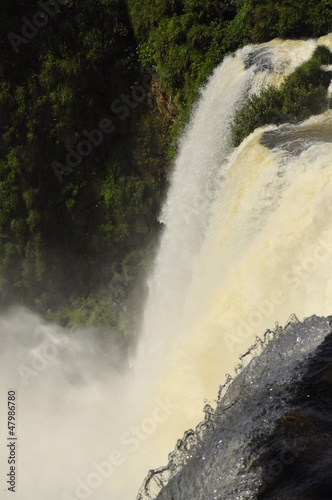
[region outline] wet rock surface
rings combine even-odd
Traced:
[[[277,424],[273,433],[262,443],[263,453],[259,461],[262,465],[264,482],[260,493],[257,497],[258,500],[273,500],[286,498],[296,500],[306,499],[311,500],[332,498],[332,477],[331,473],[332,459],[332,335],[329,335],[317,350],[310,363],[307,372],[300,383],[295,388],[295,397],[289,404],[292,408]],[[285,453],[287,446],[290,442],[289,451]]]

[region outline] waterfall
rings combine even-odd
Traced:
[[[124,372],[116,368],[112,347],[103,331],[80,329],[70,336],[60,328],[46,323],[25,309],[17,308],[0,317],[2,378],[2,403],[4,416],[7,390],[17,389],[18,467],[17,500],[62,499],[106,499],[119,500],[135,498],[147,471],[167,463],[167,456],[186,429],[194,428],[201,419],[205,400],[212,404],[227,372],[232,374],[238,356],[277,321],[284,324],[293,312],[301,319],[314,314],[329,316],[332,291],[332,228],[330,223],[332,191],[331,169],[332,137],[332,114],[329,110],[302,123],[266,127],[257,130],[234,150],[230,143],[231,122],[236,112],[248,98],[270,84],[278,85],[299,65],[309,59],[318,43],[332,47],[332,36],[318,40],[300,41],[274,41],[258,46],[249,46],[226,58],[216,70],[203,90],[188,126],[179,144],[179,151],[170,179],[170,186],[160,217],[164,227],[153,268],[148,279],[149,295],[145,308],[143,329],[133,366]],[[0,430],[1,442],[6,440],[6,426]],[[1,460],[6,463],[6,447],[2,445]]]
[[[150,285],[150,296],[145,313],[145,337],[141,340],[150,364],[149,349],[153,350],[153,360],[160,376],[152,378],[155,394],[169,395],[177,408],[173,421],[167,422],[168,432],[162,427],[157,438],[160,457],[172,437],[174,444],[186,429],[194,427],[201,420],[203,400],[214,401],[221,381],[221,372],[233,374],[236,358],[253,343],[256,335],[262,334],[277,321],[284,323],[294,311],[301,318],[314,314],[329,315],[332,229],[330,225],[330,200],[332,187],[330,172],[332,117],[331,111],[296,125],[270,126],[257,130],[235,150],[223,146],[223,137],[229,145],[229,125],[236,110],[252,94],[272,83],[277,85],[300,64],[309,58],[318,43],[331,44],[331,36],[319,41],[275,41],[256,47],[247,47],[237,52],[235,59],[227,58],[215,72],[202,94],[202,98],[182,141],[162,219],[166,224]],[[209,195],[199,198],[199,192],[212,179]],[[197,167],[204,181],[192,172]],[[187,200],[186,210],[183,214],[183,200]],[[229,92],[237,95],[230,100]],[[208,155],[204,144],[209,144]],[[208,199],[208,206],[201,199]]]

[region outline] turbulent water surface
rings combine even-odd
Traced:
[[[205,408],[206,418],[194,431],[185,432],[183,440],[179,440],[167,467],[151,472],[141,490],[140,499],[152,498],[180,500],[231,499],[243,500],[255,498],[284,498],[296,500],[326,498],[323,493],[332,493],[330,470],[332,455],[332,445],[328,440],[332,432],[331,404],[332,318],[311,317],[300,323],[294,315],[283,330],[279,325],[272,331],[266,331],[264,337],[243,355],[236,369],[236,377],[233,381],[230,377],[220,390],[215,411],[207,404]],[[317,354],[317,350],[327,338],[326,346]],[[277,495],[267,496],[270,490]]]
[[[330,110],[303,123],[267,127],[257,130],[234,151],[230,145],[230,126],[236,111],[249,96],[272,83],[277,85],[295,68],[310,57],[318,42],[332,47],[332,36],[316,41],[275,41],[259,46],[246,47],[224,61],[215,71],[202,94],[187,130],[181,141],[161,219],[165,226],[154,266],[149,277],[149,296],[145,309],[143,330],[132,368],[122,369],[116,361],[117,353],[107,339],[107,332],[86,330],[69,334],[22,309],[15,309],[0,317],[2,415],[6,415],[6,393],[11,388],[17,389],[17,412],[18,500],[55,499],[68,500],[88,498],[114,500],[134,499],[148,471],[167,463],[167,456],[179,437],[202,420],[204,398],[213,406],[226,372],[231,372],[239,355],[277,321],[284,325],[293,312],[301,319],[313,315],[330,316],[332,294],[331,160],[332,114]],[[155,474],[140,492],[140,498],[172,498],[172,488],[181,488],[179,498],[248,498],[262,488],[257,467],[250,468],[256,456],[248,454],[246,436],[256,428],[267,430],[283,409],[273,405],[274,398],[287,392],[291,379],[301,372],[298,364],[313,352],[329,333],[328,320],[313,318],[302,324],[290,324],[283,333],[276,330],[261,361],[246,367],[220,401],[208,435],[211,445],[205,460],[222,468],[223,474],[218,478],[212,465],[186,468],[186,451],[175,456],[179,463],[163,475]],[[204,447],[197,446],[197,436],[192,435],[195,457],[204,456]],[[7,450],[4,443],[1,450],[2,471],[7,468]],[[197,480],[201,488],[194,497],[195,483],[190,474],[199,470]],[[260,409],[254,403],[260,395],[266,397],[266,405]],[[6,443],[6,426],[1,429],[1,442]],[[168,480],[172,481],[163,494],[159,492]],[[172,477],[183,469],[180,482]],[[4,485],[2,498],[11,498]],[[265,418],[263,408],[271,410],[269,419]],[[242,485],[240,473],[248,470]],[[234,497],[234,490],[244,497]]]

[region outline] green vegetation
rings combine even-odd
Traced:
[[[223,57],[248,43],[265,41],[276,37],[308,37],[322,35],[332,30],[331,0],[318,0],[308,3],[303,0],[295,4],[289,1],[230,0],[223,6],[210,0],[70,0],[60,5],[57,15],[38,18],[44,26],[35,30],[31,24],[35,14],[41,11],[41,1],[14,0],[1,6],[0,116],[0,303],[21,302],[64,323],[92,324],[105,323],[126,340],[135,336],[135,325],[144,296],[135,291],[145,271],[159,232],[157,217],[167,184],[169,166],[176,148],[176,141],[187,120],[200,88]],[[260,103],[260,122],[283,119],[287,116],[301,118],[318,109],[324,103],[326,86],[318,61],[323,62],[325,55],[317,53],[313,59],[297,71],[283,87],[283,96],[274,89],[267,89],[264,104]],[[59,182],[52,167],[54,161],[66,166],[66,156],[87,138],[83,131],[93,131],[104,118],[111,120],[113,128],[73,169],[62,174],[63,182]],[[237,141],[257,124],[249,109],[240,129],[235,133]],[[132,92],[146,83],[148,77],[150,88],[134,101]],[[21,37],[14,47],[8,32]],[[25,26],[22,17],[28,20],[30,28]]]
[[[288,76],[283,84],[278,88],[272,86],[262,91],[261,95],[255,95],[250,98],[241,110],[239,110],[235,117],[232,129],[232,139],[234,147],[239,145],[243,139],[260,126],[268,124],[279,124],[299,120],[303,120],[312,115],[321,113],[327,109],[327,91],[331,78],[331,74],[321,70],[322,64],[332,64],[332,55],[328,48],[319,45],[314,52],[310,60],[304,63],[295,70],[292,74]]]
[[[285,38],[290,38],[317,37],[329,33],[332,25],[332,4],[330,0],[314,1],[309,3],[305,0],[299,0],[296,4],[290,0],[277,0],[273,2],[269,0],[252,0],[250,3],[251,8],[247,17],[253,42],[262,42],[276,37]]]

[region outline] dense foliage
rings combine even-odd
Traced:
[[[185,124],[200,87],[225,55],[250,42],[260,42],[276,37],[307,37],[325,34],[332,29],[331,0],[300,1],[295,4],[289,1],[230,0],[225,3],[209,0],[51,0],[13,1],[1,3],[0,120],[0,296],[2,305],[18,301],[50,313],[59,321],[94,324],[102,321],[122,335],[132,336],[144,295],[135,291],[135,285],[146,269],[159,229],[157,217],[167,183],[168,170],[178,135]],[[312,88],[306,87],[300,106],[310,106],[308,96],[321,100],[321,81]],[[284,112],[301,116],[302,111],[289,108]],[[280,98],[269,88],[272,97],[274,102]],[[268,114],[268,95],[263,113]]]
[[[17,8],[1,6],[6,15],[1,17],[3,32],[18,35],[21,39],[10,35],[2,38],[1,85],[0,101],[2,134],[1,141],[2,156],[0,166],[0,221],[1,229],[0,252],[1,257],[0,282],[2,302],[21,301],[42,311],[77,308],[76,296],[96,296],[88,304],[99,303],[100,289],[107,288],[114,325],[121,314],[113,305],[123,300],[125,287],[136,275],[142,262],[141,249],[151,246],[149,234],[155,225],[161,190],[164,184],[165,167],[159,168],[162,158],[157,158],[154,164],[144,161],[150,148],[160,146],[153,132],[141,117],[145,102],[140,102],[144,94],[137,92],[137,99],[122,107],[115,101],[131,93],[133,87],[152,86],[151,74],[143,75],[137,62],[136,45],[125,4],[119,0],[96,1],[68,2],[58,6],[58,12],[25,43],[23,35],[30,32],[35,13],[41,10],[38,2],[14,2]],[[48,2],[48,9],[54,8],[54,2]],[[152,95],[150,108],[156,106]],[[164,123],[157,123],[162,131]]]

